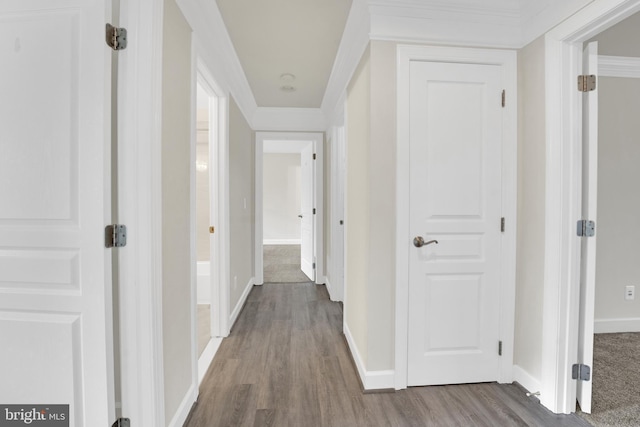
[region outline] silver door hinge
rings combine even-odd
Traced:
[[[316,265],[315,261],[312,265],[312,268],[315,269],[316,269]]]
[[[120,419],[116,420],[112,427],[130,427],[130,419],[126,418],[118,418]]]
[[[501,100],[501,104],[503,108],[506,106],[506,90],[504,90],[502,91]]]
[[[594,221],[584,220],[579,220],[577,223],[577,235],[581,237],[593,237],[595,234],[595,223]]]
[[[127,240],[127,229],[125,225],[113,224],[105,227],[105,247],[108,248],[118,247],[122,247],[126,246]]]
[[[502,356],[502,348],[503,344],[502,341],[499,341],[498,346],[498,355],[501,356]]]
[[[588,365],[580,364],[574,364],[572,367],[572,379],[583,381],[590,381],[590,374],[591,370],[589,366]]]
[[[578,78],[578,90],[581,92],[585,92],[594,91],[596,88],[596,75],[579,75]]]
[[[124,28],[115,27],[107,22],[106,27],[106,42],[109,47],[116,51],[122,50],[126,49],[127,45],[127,30]]]
[[[500,226],[501,232],[505,232],[506,222],[504,217],[502,217],[501,220]]]

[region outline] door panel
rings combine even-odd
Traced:
[[[583,95],[583,157],[582,170],[583,174],[582,185],[582,218],[597,222],[597,173],[598,151],[598,92],[596,87],[595,91],[588,92]],[[595,278],[597,233],[595,237],[581,237],[580,313],[579,328],[578,362],[593,367],[593,347],[595,296]],[[597,42],[592,42],[586,47],[583,57],[583,66],[584,74],[592,75],[598,75],[598,46]],[[592,381],[588,381],[577,381],[577,399],[583,412],[591,413]]]
[[[439,242],[418,248],[413,246],[410,252],[408,385],[424,385],[497,381],[499,373],[498,344],[499,340],[500,254],[502,112],[500,104],[501,84],[501,67],[488,65],[413,62],[411,66],[410,131],[410,227],[412,235]]]
[[[313,212],[314,190],[314,181],[313,144],[309,143],[301,152],[301,256],[301,269],[310,280],[315,281],[315,271],[313,266],[314,260],[314,216]]]
[[[110,9],[110,0],[7,0],[0,3],[0,53],[3,65],[0,83],[0,231],[0,339],[3,349],[0,353],[0,403],[25,405],[70,404],[70,426],[110,425],[114,421],[111,306],[111,256],[104,246],[104,227],[110,219],[110,160],[107,154],[110,149],[110,51],[104,41],[104,29]]]

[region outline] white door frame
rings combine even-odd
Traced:
[[[230,288],[222,284],[229,284],[229,256],[230,240],[229,233],[228,186],[229,181],[228,164],[228,97],[215,80],[202,58],[202,47],[194,36],[192,42],[192,67],[191,102],[193,108],[191,116],[191,139],[190,194],[191,228],[190,232],[191,268],[191,314],[192,370],[192,384],[198,385],[202,380],[221,342],[221,337],[227,337],[229,332]],[[211,338],[201,355],[198,354],[197,309],[196,183],[197,103],[197,89],[198,83],[209,96],[209,159],[216,159],[209,162],[210,214],[216,220],[211,224],[216,228],[211,245],[210,268],[210,324]]]
[[[129,30],[129,46],[118,53],[118,165],[119,187],[118,192],[119,222],[128,226],[127,247],[118,249],[119,263],[119,288],[121,387],[122,416],[133,419],[138,425],[165,426],[164,393],[162,294],[162,200],[161,157],[162,90],[163,3],[153,0],[139,0],[135,2],[120,2],[120,25]]]
[[[312,141],[316,158],[314,169],[314,204],[316,211],[313,228],[314,236],[314,257],[316,265],[315,278],[315,284],[325,284],[324,269],[324,250],[323,245],[324,239],[323,168],[323,144],[324,138],[323,133],[277,132],[256,132],[255,149],[255,235],[254,258],[254,270],[255,284],[260,285],[264,284],[263,259],[263,158],[265,141]]]
[[[570,413],[576,410],[576,383],[571,378],[571,365],[577,362],[580,276],[580,239],[576,234],[576,223],[581,214],[582,158],[582,112],[581,93],[576,90],[576,79],[582,69],[582,43],[640,10],[640,0],[599,0],[591,3],[548,33],[545,38],[546,96],[546,157],[545,240],[545,261],[542,344],[541,403],[555,413]]]
[[[327,277],[326,282],[331,300],[336,301],[344,301],[344,247],[345,243],[344,238],[344,218],[345,214],[344,210],[345,202],[344,198],[339,197],[341,193],[344,195],[345,184],[345,149],[346,143],[345,128],[344,124],[331,128],[331,148],[330,171],[331,177],[330,181],[331,185],[331,207],[329,224],[330,230],[331,258],[328,262],[326,274]],[[339,223],[343,220],[343,224]]]
[[[409,283],[409,244],[412,238],[409,227],[410,200],[409,193],[410,175],[409,166],[410,154],[409,131],[410,61],[450,62],[497,65],[502,67],[507,100],[503,126],[502,167],[503,186],[502,191],[502,210],[507,225],[502,237],[500,331],[503,343],[503,352],[500,369],[499,382],[512,382],[514,330],[516,244],[517,143],[517,64],[515,51],[491,49],[459,48],[419,46],[397,46],[398,91],[396,189],[396,240],[395,371],[395,389],[407,389],[408,379],[408,331]],[[498,103],[500,94],[496,94]]]

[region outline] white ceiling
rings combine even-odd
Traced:
[[[273,128],[293,130],[294,125],[302,123],[309,129],[321,130],[340,103],[340,98],[366,44],[371,40],[392,40],[401,42],[519,49],[594,0],[216,0],[219,14],[232,45],[234,65],[227,69],[234,88],[234,95],[254,127],[266,130]],[[287,72],[297,76],[292,82],[283,82],[280,77]],[[286,85],[295,86],[294,92],[284,92],[280,88]]]
[[[320,108],[351,5],[351,0],[217,0],[218,6],[233,44],[258,106],[268,107]],[[295,80],[288,82],[282,80],[280,76],[287,73],[295,75]],[[286,92],[280,88],[287,85],[294,87],[296,91]]]

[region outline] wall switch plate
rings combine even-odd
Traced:
[[[626,286],[625,291],[625,300],[634,300],[635,298],[635,286],[631,285],[632,286]]]

